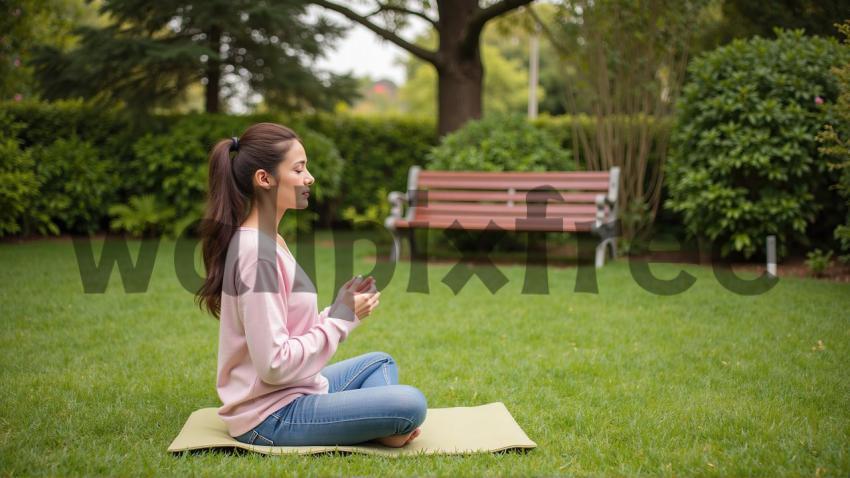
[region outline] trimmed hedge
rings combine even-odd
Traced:
[[[292,127],[303,139],[317,182],[306,225],[318,219],[325,226],[346,224],[337,211],[340,203],[360,211],[385,203],[388,190],[405,188],[408,166],[423,163],[426,152],[437,142],[434,122],[407,118],[366,118],[319,114],[294,117],[275,114],[240,116],[197,114],[149,117],[135,122],[119,110],[105,109],[78,100],[52,103],[25,102],[0,104],[0,150],[3,154],[0,175],[0,236],[37,234],[86,233],[105,230],[112,226],[134,234],[164,232],[174,235],[200,216],[206,191],[207,155],[217,139],[238,135],[254,122],[273,121]]]
[[[194,114],[131,118],[118,109],[106,109],[75,100],[52,103],[22,102],[0,104],[0,149],[3,158],[0,167],[0,236],[38,234],[81,233],[107,230],[111,226],[135,235],[163,232],[174,235],[199,216],[205,194],[208,152],[217,139],[241,134],[248,125],[261,121],[274,121],[290,126],[304,138],[312,172],[317,179],[316,198],[306,213],[308,221],[317,220],[323,226],[347,226],[357,219],[382,223],[388,211],[387,192],[406,188],[408,168],[413,165],[426,166],[428,154],[439,142],[434,121],[412,117],[366,117],[328,114],[290,115],[268,114],[245,116]],[[552,118],[542,117],[531,124],[548,132],[568,151],[572,148],[572,124],[592,128],[591,118]]]

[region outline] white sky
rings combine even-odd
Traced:
[[[392,43],[383,39],[373,32],[337,13],[314,6],[311,9],[316,9],[332,19],[336,24],[349,25],[355,25],[349,29],[345,38],[338,41],[336,50],[328,50],[326,57],[317,61],[316,65],[321,69],[326,69],[336,73],[342,73],[351,71],[358,77],[368,76],[374,79],[389,79],[399,85],[406,81],[404,67],[397,63],[399,59],[406,58],[406,52]],[[412,40],[418,34],[430,26],[422,20],[418,20],[400,34],[405,40]],[[357,8],[358,12],[363,8]]]

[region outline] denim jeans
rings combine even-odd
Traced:
[[[247,444],[274,446],[327,445],[350,445],[393,435],[401,435],[411,432],[424,422],[427,412],[427,402],[422,392],[413,386],[399,384],[397,364],[389,354],[382,352],[372,352],[332,364],[324,368],[321,373],[330,381],[328,394],[313,394],[301,396],[273,413],[253,429],[234,439]]]

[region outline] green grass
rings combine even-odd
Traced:
[[[195,308],[191,295],[178,284],[173,265],[174,243],[162,242],[149,290],[140,294],[125,294],[115,269],[106,294],[84,294],[70,241],[39,241],[0,245],[0,287],[3,326],[0,336],[0,475],[209,475],[218,476],[345,475],[651,475],[674,476],[786,475],[847,476],[850,471],[850,285],[803,279],[782,279],[769,293],[751,297],[732,294],[718,284],[709,268],[686,266],[698,281],[686,293],[664,297],[645,292],[630,278],[628,264],[621,259],[598,271],[599,294],[574,293],[575,268],[550,268],[550,295],[523,295],[523,266],[499,266],[510,282],[492,295],[475,276],[457,296],[441,281],[452,265],[428,266],[431,294],[406,293],[409,264],[402,262],[382,295],[380,308],[342,344],[333,362],[378,349],[392,354],[399,364],[401,381],[423,389],[431,407],[469,406],[502,400],[538,447],[528,453],[390,459],[356,455],[266,457],[215,452],[172,456],[165,450],[193,409],[219,405],[215,385],[218,323]],[[333,251],[323,234],[317,247],[320,308],[332,299]],[[360,243],[356,271],[365,273],[372,266],[363,258],[374,252]],[[680,266],[652,265],[659,277],[673,278]]]

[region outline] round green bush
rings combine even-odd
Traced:
[[[520,115],[489,115],[483,119],[468,122],[460,129],[444,137],[440,143],[429,152],[426,169],[441,170],[515,171],[570,171],[576,168],[570,152],[561,148],[556,139],[547,132],[533,125]]]
[[[832,201],[826,193],[831,180],[826,161],[817,151],[816,134],[827,119],[828,109],[824,105],[835,100],[838,94],[837,83],[829,68],[845,61],[847,55],[833,39],[803,36],[802,31],[778,31],[776,40],[758,38],[740,40],[696,58],[688,67],[689,77],[678,105],[678,121],[672,135],[667,179],[670,195],[665,205],[681,215],[688,233],[719,245],[722,255],[738,254],[748,257],[763,249],[767,234],[776,234],[781,255],[786,255],[789,241],[806,242],[807,228]]]

